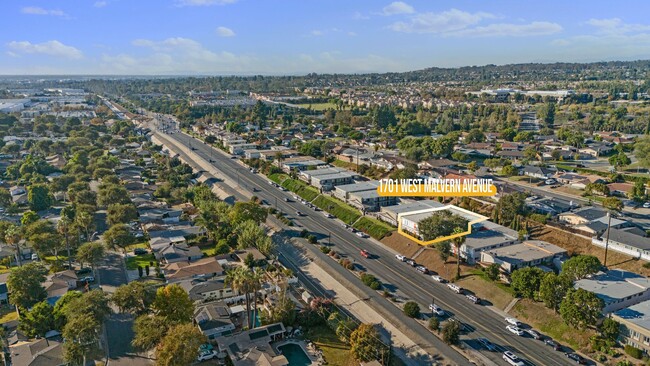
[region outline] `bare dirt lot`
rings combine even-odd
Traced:
[[[529,222],[529,227],[532,238],[546,241],[559,246],[567,250],[569,255],[576,254],[582,254],[593,255],[599,258],[603,263],[605,251],[603,248],[597,247],[591,244],[591,240],[587,238],[563,231],[559,229],[533,222]],[[607,264],[608,268],[619,268],[641,274],[645,276],[650,276],[650,269],[643,267],[644,262],[635,259],[629,256],[609,250]]]

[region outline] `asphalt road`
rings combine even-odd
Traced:
[[[336,250],[364,267],[394,289],[408,298],[418,302],[422,309],[426,309],[434,297],[436,303],[470,328],[469,332],[462,339],[487,338],[499,346],[501,350],[508,349],[526,360],[527,365],[564,365],[571,364],[564,354],[553,350],[542,342],[528,337],[517,336],[507,331],[503,314],[484,306],[473,304],[463,296],[455,294],[445,286],[420,273],[394,258],[395,253],[374,240],[360,238],[343,227],[339,220],[327,219],[320,212],[316,212],[297,202],[285,202],[284,198],[290,198],[294,195],[290,192],[284,192],[270,185],[265,177],[246,170],[237,161],[221,151],[210,151],[211,147],[187,135],[176,132],[164,137],[172,138],[186,146],[192,145],[194,149],[190,155],[194,154],[206,160],[212,159],[214,166],[242,187],[250,190],[254,187],[259,190],[254,194],[288,215],[297,224],[325,238],[329,235]],[[483,355],[500,365],[508,365],[501,358],[501,352],[482,351]],[[361,249],[366,249],[373,255],[373,259],[366,259],[359,254]],[[307,215],[298,217],[295,211],[300,211]]]

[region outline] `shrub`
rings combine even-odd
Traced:
[[[418,318],[420,315],[420,308],[419,306],[416,302],[412,301],[408,301],[404,306],[403,310],[405,315],[412,318]]]
[[[303,229],[300,233],[300,237],[304,238],[308,236],[309,234],[309,232],[305,229]]]
[[[317,243],[317,239],[315,235],[311,234],[309,235],[308,235],[307,239],[311,244],[315,244]]]
[[[325,246],[321,246],[320,249],[322,253],[327,254],[332,250],[329,247]]]
[[[379,281],[374,275],[366,273],[363,273],[360,278],[363,283],[368,286],[373,290],[377,290],[381,287],[381,283]]]
[[[542,224],[546,224],[548,219],[548,216],[534,213],[529,216],[530,219],[537,222]]]
[[[640,359],[643,357],[643,353],[642,350],[630,345],[625,345],[624,349],[625,353],[632,357],[636,359]]]
[[[438,331],[440,326],[440,322],[438,318],[435,316],[434,316],[430,318],[429,321],[428,325],[430,329],[437,332]]]
[[[354,265],[353,264],[350,260],[346,259],[341,259],[339,262],[343,267],[349,270],[353,270],[354,269]]]

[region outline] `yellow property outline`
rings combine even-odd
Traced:
[[[419,245],[426,246],[440,242],[471,234],[471,229],[473,224],[485,221],[488,219],[486,216],[480,215],[468,210],[463,209],[457,206],[451,205],[446,206],[426,209],[405,213],[400,213],[397,218],[398,224],[397,232],[402,235],[414,241]],[[402,217],[407,216],[430,212],[434,212],[446,210],[451,210],[449,209],[457,210],[477,217],[477,218],[468,222],[468,227],[467,231],[447,236],[439,237],[433,240],[425,241],[413,236],[402,230]]]

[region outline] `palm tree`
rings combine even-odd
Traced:
[[[86,236],[86,241],[90,241],[90,235],[89,231],[93,224],[93,215],[86,211],[78,211],[74,219],[76,224],[79,228],[83,229]]]
[[[71,262],[72,260],[70,248],[69,235],[69,230],[71,225],[71,221],[66,215],[62,215],[60,220],[57,223],[57,231],[64,236],[67,254],[69,268],[72,268]]]
[[[465,243],[466,238],[465,235],[464,235],[453,238],[452,241],[455,245],[457,256],[456,267],[456,279],[460,279],[460,250],[461,246]],[[463,233],[463,230],[460,228],[455,228],[453,232],[453,234],[458,234]]]
[[[251,289],[254,295],[253,300],[253,318],[251,322],[252,324],[250,328],[255,328],[258,316],[258,309],[257,304],[258,294],[261,289],[261,287],[263,280],[263,275],[261,271],[256,271],[254,267],[250,269],[251,273],[249,279],[250,281]]]
[[[244,294],[246,305],[246,310],[248,322],[249,329],[252,329],[251,322],[250,299],[251,286],[250,275],[251,272],[246,268],[244,267],[238,267],[227,272],[226,277],[224,283],[229,286],[235,291],[239,294]]]
[[[4,239],[7,244],[15,246],[17,264],[20,268],[21,264],[21,254],[19,244],[22,235],[20,229],[17,225],[12,225],[6,230]]]
[[[217,219],[211,210],[204,209],[200,211],[199,215],[195,218],[195,224],[203,228],[206,232],[209,239],[214,239],[214,234],[217,228]]]

